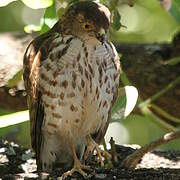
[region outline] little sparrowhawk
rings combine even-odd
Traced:
[[[114,46],[108,39],[107,35],[110,22],[110,12],[106,7],[99,3],[87,1],[73,3],[66,11],[60,20],[56,23],[52,29],[36,38],[31,42],[26,51],[24,57],[24,79],[28,102],[30,118],[30,127],[32,147],[35,151],[38,170],[49,171],[57,163],[63,166],[70,166],[74,163],[73,169],[66,174],[71,175],[75,170],[85,176],[83,169],[88,169],[88,166],[84,165],[79,161],[87,157],[90,151],[95,149],[99,152],[98,144],[105,134],[110,120],[112,106],[117,97],[119,82],[119,73],[120,67],[118,55]],[[103,165],[100,152],[99,154],[101,163]]]

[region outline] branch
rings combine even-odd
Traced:
[[[170,141],[180,138],[180,130],[177,131],[172,133],[165,134],[162,138],[161,138],[155,141],[154,141],[147,145],[137,150],[132,154],[127,157],[122,163],[121,165],[127,168],[135,168],[136,166],[144,155],[148,152],[150,152],[156,148],[161,145],[163,145],[169,142]]]

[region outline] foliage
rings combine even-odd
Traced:
[[[158,0],[145,1],[143,0],[100,0],[100,2],[106,5],[110,9],[111,13],[111,22],[110,33],[112,39],[117,42],[124,40],[123,37],[125,37],[127,42],[129,39],[132,43],[134,37],[136,36],[135,42],[145,42],[144,38],[146,35],[142,36],[139,34],[145,33],[147,30],[138,29],[146,25],[146,21],[155,21],[159,24],[159,20],[162,16],[164,19],[164,23],[167,19],[172,21],[171,27],[172,31],[175,31],[175,27],[179,29],[180,17],[180,0],[172,0],[171,5],[169,9],[165,11],[160,5]],[[180,124],[180,120],[176,117],[174,117],[166,112],[160,107],[158,107],[153,104],[154,98],[157,99],[162,95],[170,89],[166,87],[153,96],[144,101],[139,97],[137,106],[136,107],[141,115],[133,113],[122,121],[125,116],[125,112],[128,108],[129,112],[126,116],[134,109],[135,103],[131,104],[130,96],[127,91],[127,87],[131,87],[132,92],[130,94],[134,96],[134,103],[137,99],[137,90],[132,86],[127,77],[125,73],[122,70],[121,76],[121,80],[126,88],[119,89],[119,97],[116,103],[113,108],[112,112],[112,122],[120,122],[124,125],[133,124],[130,129],[131,134],[137,127],[138,131],[144,132],[144,134],[148,136],[146,131],[151,132],[152,128],[157,135],[161,135],[169,131],[175,131]],[[28,33],[34,31],[38,31],[41,33],[48,31],[57,21],[64,13],[67,7],[71,4],[79,0],[57,0],[59,1],[51,0],[21,0],[24,4],[33,9],[46,8],[44,14],[41,19],[38,26],[36,25],[29,25],[25,26],[25,31]],[[120,13],[120,8],[124,6],[124,4],[135,5],[135,7],[140,14],[140,10],[144,11],[145,8],[151,17],[150,16],[148,20],[143,17],[144,13],[140,15],[144,23],[141,27],[137,26],[137,30],[132,33],[129,29],[129,24],[125,21],[121,23],[122,17]],[[19,71],[9,82],[9,86],[12,87],[21,79],[22,71]],[[173,66],[179,63],[179,57],[166,61],[166,64]],[[0,1],[0,6],[5,6],[12,2],[17,0],[9,0],[5,1]],[[21,118],[16,118],[18,114],[14,114],[14,116],[8,116],[12,119],[17,119],[11,124],[18,123]],[[157,36],[153,39],[151,34],[149,33],[147,38],[151,39],[153,42],[156,40]],[[154,114],[150,109],[150,107],[156,112],[157,112],[161,115],[159,117]],[[159,31],[155,23],[153,31],[156,33]],[[173,80],[171,84],[166,86],[168,87],[175,88]],[[0,125],[2,120],[8,118],[4,116],[0,118]],[[179,81],[179,77],[177,77],[175,86]],[[134,141],[140,139],[140,137],[135,137]],[[121,24],[125,22],[125,26]],[[126,26],[128,28],[120,28]],[[140,142],[141,144],[146,143],[144,142]],[[59,9],[56,8],[60,5]],[[124,11],[128,9],[126,7]],[[24,118],[25,121],[28,118]],[[156,123],[157,127],[154,127]],[[170,32],[167,36],[169,36]],[[27,111],[24,115],[26,115]],[[140,126],[140,122],[142,123]]]
[[[53,0],[22,0],[23,3],[27,6],[34,9],[45,8],[46,8],[52,5],[53,4]],[[0,7],[5,6],[12,2],[16,1],[18,0],[3,0],[1,1],[0,2]]]
[[[172,0],[172,5],[170,9],[169,10],[169,11],[174,18],[175,18],[178,23],[180,23],[180,1],[178,0]]]

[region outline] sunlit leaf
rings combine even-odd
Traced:
[[[42,34],[46,32],[50,29],[46,24],[43,24],[43,25],[40,32]]]
[[[100,0],[100,3],[104,4],[105,0]]]
[[[37,9],[50,7],[53,3],[53,0],[22,0],[23,3],[27,6],[33,9]]]
[[[33,32],[40,31],[41,30],[41,26],[39,25],[40,26],[31,24],[29,25],[28,25],[24,27],[24,31],[27,33],[32,33]]]
[[[5,6],[12,2],[16,1],[18,0],[0,0],[0,7]]]
[[[6,127],[12,125],[20,123],[28,120],[29,119],[29,115],[28,111],[20,111],[22,112],[18,112],[6,115],[0,116],[0,128]]]
[[[137,89],[133,86],[127,86],[125,87],[126,97],[126,104],[125,113],[125,117],[129,115],[131,113],[135,106],[138,98],[138,93]]]
[[[55,23],[56,23],[58,18],[57,17],[55,5],[55,2],[54,4],[46,9],[43,17],[41,20],[42,27],[41,32],[42,33],[46,32],[48,29],[52,28]]]
[[[22,69],[16,73],[13,77],[13,78],[8,81],[8,87],[12,87],[16,86],[21,79],[22,79],[23,69]]]
[[[112,118],[121,119],[128,116],[131,113],[135,106],[137,101],[138,96],[138,92],[136,88],[133,86],[125,86],[125,88],[123,88],[119,89],[118,96],[119,97],[114,106],[113,105],[112,114]]]

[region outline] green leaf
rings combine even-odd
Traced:
[[[125,86],[125,88],[123,88],[119,89],[118,93],[118,97],[119,97],[114,106],[113,105],[112,114],[112,118],[115,119],[121,119],[128,116],[131,113],[135,106],[138,98],[138,93],[137,89],[133,86]]]
[[[46,32],[48,30],[53,27],[53,26],[57,21],[58,20],[56,12],[55,3],[53,3],[53,5],[47,8],[45,11],[43,18],[41,20],[42,27],[41,32],[42,33]]]
[[[42,34],[46,32],[50,29],[46,24],[43,24],[41,29],[40,34]]]
[[[180,23],[180,1],[178,0],[173,0],[172,3],[171,7],[169,11],[171,15],[175,18],[176,21]]]
[[[28,25],[24,27],[24,31],[27,33],[32,33],[33,32],[40,31],[41,30],[41,26],[39,25],[40,26],[31,24],[29,25]]]
[[[6,127],[12,125],[16,124],[29,120],[29,115],[28,111],[20,111],[22,112],[18,112],[7,115],[0,116],[0,128]]]
[[[116,113],[119,109],[123,109],[123,115],[124,113],[124,109],[126,105],[126,98],[125,89],[124,88],[120,88],[118,92],[118,98],[112,109],[112,114]]]
[[[178,6],[180,7],[180,1],[178,0],[173,0],[173,3],[174,1],[177,5]]]
[[[120,21],[121,17],[117,9],[115,9],[113,13],[113,27],[115,30],[119,30],[121,26],[121,25]]]
[[[7,6],[8,4],[12,2],[16,1],[18,0],[0,0],[0,7]]]
[[[106,2],[104,0],[100,0],[100,3],[104,4]]]
[[[27,6],[33,9],[37,9],[50,7],[53,3],[53,0],[22,0],[23,3]]]
[[[13,77],[13,78],[8,81],[8,87],[12,87],[16,86],[21,79],[22,79],[23,69],[22,69],[16,73]]]
[[[117,8],[113,10],[113,18],[112,22],[113,20],[112,25],[113,29],[117,31],[122,27],[127,27],[123,25],[122,25],[120,21],[121,19],[121,17]]]

